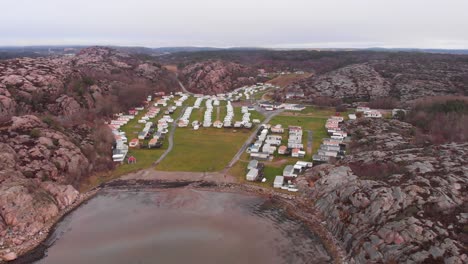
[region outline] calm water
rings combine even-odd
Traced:
[[[319,240],[300,223],[287,217],[281,210],[262,198],[238,194],[203,191],[187,189],[172,189],[159,192],[106,191],[98,195],[66,217],[58,226],[51,238],[47,241],[50,245],[45,257],[37,263],[155,263],[192,263],[197,264],[228,263],[328,263],[330,259]]]

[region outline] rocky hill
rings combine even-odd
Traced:
[[[214,61],[209,61],[199,62],[187,65],[181,71],[181,78],[183,82],[188,90],[195,93],[214,94],[227,92],[245,85],[250,85],[256,82],[255,75],[256,77],[256,71],[251,68],[235,63],[218,60]]]
[[[324,96],[355,100],[371,100],[390,96],[405,102],[427,96],[456,95],[468,95],[468,59],[464,60],[455,56],[446,58],[441,58],[433,61],[423,57],[419,57],[407,59],[401,58],[389,58],[382,60],[373,60],[368,62],[349,65],[327,73],[301,80],[291,85],[286,89],[302,89],[309,98]]]
[[[173,91],[177,86],[174,76],[152,61],[144,61],[113,49],[93,47],[81,50],[76,56],[68,56],[33,58],[22,58],[0,61],[0,209],[0,257],[4,254],[14,255],[26,242],[30,241],[43,229],[46,224],[79,197],[76,187],[82,180],[93,172],[112,169],[114,165],[111,158],[112,135],[102,121],[114,113],[132,105],[140,104],[145,97],[153,91]]]
[[[348,99],[344,101],[370,100],[384,96],[390,96],[403,101],[411,100],[422,96],[443,95],[468,95],[468,55],[440,54],[434,54],[418,52],[393,52],[357,50],[353,51],[307,50],[292,50],[288,51],[272,50],[220,50],[218,51],[184,52],[172,54],[161,58],[168,64],[194,65],[201,62],[216,61],[239,64],[256,70],[260,69],[271,73],[285,71],[293,72],[300,70],[314,74],[310,77],[300,80],[288,86],[286,90],[293,90],[302,89],[309,99],[317,97],[328,97]]]
[[[389,82],[384,78],[372,67],[367,64],[356,64],[341,68],[326,74],[321,75],[315,78],[313,77],[297,83],[294,87],[306,90],[308,96],[312,97],[321,96],[326,96],[336,98],[375,98],[387,96],[389,95],[391,87]]]
[[[303,187],[310,196],[316,199],[315,208],[321,212],[326,220],[326,226],[342,244],[348,254],[348,258],[358,263],[466,263],[468,259],[466,252],[468,217],[467,203],[468,191],[468,143],[453,143],[440,145],[418,144],[414,134],[415,128],[410,124],[394,120],[379,120],[360,119],[353,121],[347,121],[346,128],[353,137],[349,152],[345,159],[333,165],[328,164],[317,166],[307,175],[308,185]]]

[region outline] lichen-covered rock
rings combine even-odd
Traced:
[[[324,215],[327,228],[341,241],[351,260],[357,263],[384,262],[395,261],[399,263],[409,263],[436,260],[442,260],[446,263],[466,263],[466,220],[461,214],[467,211],[468,187],[468,143],[455,143],[422,147],[415,144],[411,125],[393,120],[349,120],[345,126],[353,138],[350,154],[334,165],[327,164],[314,167],[308,174],[309,181],[313,181],[312,188],[302,187],[310,195],[316,199],[315,207]]]

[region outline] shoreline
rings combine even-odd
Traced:
[[[124,191],[162,191],[177,188],[191,188],[204,191],[225,192],[237,193],[256,196],[271,200],[284,210],[290,216],[304,223],[319,239],[332,259],[331,263],[344,263],[345,255],[339,244],[322,223],[321,218],[313,208],[313,201],[300,196],[278,192],[274,190],[258,186],[235,183],[224,183],[199,180],[190,181],[173,179],[173,181],[152,179],[150,180],[136,179],[128,180],[117,179],[101,185],[82,194],[70,207],[63,211],[44,229],[37,239],[29,241],[29,245],[24,246],[23,250],[18,251],[18,258],[7,263],[21,264],[39,260],[43,258],[46,250],[50,246],[44,243],[54,232],[56,226],[67,216],[80,206],[92,198],[101,191],[109,190]]]
[[[0,263],[9,263],[16,264],[31,263],[32,261],[36,261],[40,259],[44,256],[45,250],[49,247],[44,242],[51,237],[56,226],[58,224],[67,216],[80,206],[85,203],[96,195],[102,188],[98,187],[96,188],[84,193],[80,193],[80,195],[75,201],[72,205],[68,206],[65,210],[59,212],[59,214],[52,219],[46,224],[44,228],[35,235],[34,240],[29,240],[28,242],[21,244],[17,247],[17,252],[14,247],[12,251],[17,253],[17,258],[11,261],[7,261],[1,260]]]

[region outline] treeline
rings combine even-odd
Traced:
[[[448,142],[466,142],[468,139],[468,97],[463,97],[448,96],[444,97],[433,97],[420,100],[415,103],[411,111],[404,117],[404,121],[408,122],[420,129],[420,133],[415,137],[421,142],[430,142],[436,144],[440,144]]]
[[[433,54],[417,52],[397,52],[375,51],[358,50],[354,51],[302,50],[283,50],[252,49],[248,50],[220,50],[189,52],[180,52],[161,57],[165,64],[174,64],[179,65],[179,68],[183,68],[187,65],[208,60],[222,60],[234,62],[259,69],[262,68],[268,71],[290,71],[301,70],[314,72],[317,74],[328,72],[351,64],[370,62],[375,65],[376,70],[383,76],[387,78],[393,78],[396,74],[407,71],[407,64],[424,65],[431,67],[439,66],[436,64],[447,64],[451,66],[468,63],[468,56],[464,55],[442,54]]]

